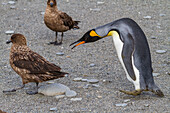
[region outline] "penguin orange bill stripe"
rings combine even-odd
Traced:
[[[85,43],[85,41],[81,41],[81,42],[72,47],[72,49],[80,45]]]

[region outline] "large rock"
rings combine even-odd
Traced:
[[[52,83],[54,84],[49,84],[42,86],[38,89],[38,93],[39,93],[49,96],[53,96],[65,94],[66,91],[69,90],[70,90],[70,88],[62,84],[56,83]]]

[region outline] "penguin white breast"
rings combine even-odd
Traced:
[[[131,82],[135,85],[135,89],[140,89],[139,78],[139,72],[135,66],[133,60],[133,55],[132,58],[132,63],[136,78],[136,81],[133,80],[129,75],[123,61],[122,56],[122,51],[124,43],[121,41],[119,34],[115,31],[113,31],[112,34],[114,45],[116,49],[118,57],[123,67],[123,69],[124,69],[128,80]]]

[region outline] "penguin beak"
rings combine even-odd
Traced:
[[[71,48],[72,49],[80,45],[85,43],[85,41],[81,41],[77,40],[79,41],[74,42],[71,44],[69,45],[71,46],[76,43],[78,43],[76,45]]]
[[[10,40],[5,43],[8,44],[12,42],[11,40]]]

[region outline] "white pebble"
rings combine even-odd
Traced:
[[[56,95],[55,98],[57,99],[64,98],[66,96],[64,95]]]
[[[67,90],[65,94],[66,94],[67,97],[74,97],[78,94],[74,91],[72,90]]]
[[[74,101],[81,101],[83,99],[81,98],[72,98],[69,100]]]
[[[143,18],[147,19],[151,19],[153,17],[149,16],[144,16]]]
[[[87,81],[87,82],[92,83],[98,83],[100,81],[96,79],[90,79],[88,80]]]
[[[84,82],[87,82],[88,79],[83,79],[80,81]]]
[[[45,13],[46,12],[41,12],[41,15],[44,15]]]
[[[96,65],[92,63],[91,65],[90,63],[90,67],[94,67]]]
[[[130,102],[130,99],[128,99],[124,100],[125,104],[127,102]]]
[[[92,84],[92,87],[101,87],[97,84]]]
[[[98,8],[93,8],[95,9],[90,8],[90,11],[100,11],[100,9]]]
[[[159,16],[160,16],[163,17],[161,16],[166,16],[166,14],[159,14]]]
[[[14,34],[14,31],[10,30],[9,30],[5,32],[7,35],[12,34]]]
[[[99,5],[104,4],[104,2],[98,1],[97,4]]]
[[[17,7],[13,6],[10,6],[10,9],[15,9]]]
[[[123,107],[127,106],[127,103],[120,103],[118,104],[114,104],[118,107]]]
[[[56,55],[63,56],[65,54],[63,52],[60,52],[56,53]]]
[[[15,4],[15,3],[16,2],[12,1],[7,2],[12,5]]]
[[[74,78],[73,81],[81,81],[83,79],[81,78]]]
[[[57,110],[56,106],[55,108],[50,108],[50,111],[57,111]]]
[[[156,50],[156,53],[161,54],[168,52],[165,50]]]
[[[153,76],[156,77],[160,75],[160,73],[153,73]]]

